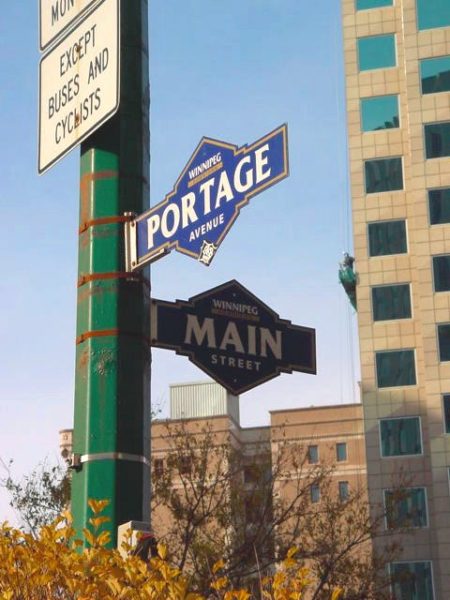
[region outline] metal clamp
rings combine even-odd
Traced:
[[[68,459],[67,460],[68,468],[72,470],[78,471],[81,470],[82,465],[81,464],[81,458],[80,454],[78,454],[72,453]]]
[[[134,462],[139,462],[144,464],[150,467],[150,462],[148,458],[142,455],[138,455],[129,453],[117,452],[105,452],[101,453],[97,453],[85,454],[80,456],[79,460],[81,464],[88,462],[96,461],[101,460],[120,460]]]
[[[135,268],[137,264],[136,247],[137,243],[136,224],[135,220],[136,214],[132,212],[125,212],[124,217],[128,219],[124,224],[125,240],[125,267],[127,272],[131,273]]]

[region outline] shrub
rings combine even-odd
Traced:
[[[6,522],[0,526],[0,600],[92,600],[127,599],[176,600],[205,600],[204,596],[189,590],[189,582],[178,569],[170,565],[165,547],[158,544],[158,556],[146,563],[136,556],[128,555],[124,558],[119,551],[106,548],[110,540],[110,533],[101,528],[109,519],[101,514],[108,501],[91,500],[89,504],[94,516],[89,521],[90,527],[82,532],[90,547],[82,550],[83,541],[75,539],[70,513],[65,513],[50,525],[44,526],[37,537],[9,526]],[[292,549],[276,574],[260,582],[261,597],[274,600],[301,599],[308,584],[308,572],[295,558],[296,550]],[[252,597],[246,589],[232,590],[226,577],[222,577],[220,573],[224,565],[220,560],[213,568],[210,597],[226,600],[248,600]],[[331,597],[335,600],[341,595],[337,590]]]

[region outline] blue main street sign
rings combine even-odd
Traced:
[[[179,300],[174,303],[161,300],[152,300],[151,328],[152,346],[174,350],[179,354],[187,356],[193,363],[235,395],[240,394],[284,372],[289,373],[295,371],[316,374],[315,329],[294,325],[289,321],[282,318],[237,281],[233,280],[184,301]]]
[[[252,144],[239,148],[232,144],[208,138],[203,138],[185,167],[171,192],[158,204],[126,225],[127,270],[135,270],[159,258],[174,248],[183,253],[197,259],[205,265],[209,265],[216,251],[239,214],[241,208],[247,204],[251,198],[288,175],[287,125],[283,125]]]

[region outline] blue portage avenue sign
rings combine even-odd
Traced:
[[[289,321],[282,319],[272,310],[237,281],[233,280],[184,301],[179,300],[174,303],[153,299],[151,321],[152,346],[174,350],[179,354],[188,356],[193,363],[235,395],[242,393],[277,376],[282,372],[290,373],[297,371],[316,374],[315,329],[294,325]]]
[[[251,198],[288,175],[287,127],[283,125],[249,146],[238,147],[232,144],[208,138],[203,138],[185,167],[171,192],[158,204],[126,225],[127,270],[134,270],[161,257],[173,248],[198,260],[208,266],[216,251],[239,214],[241,208],[247,204]]]

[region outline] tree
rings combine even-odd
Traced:
[[[297,555],[307,565],[314,580],[308,592],[313,600],[329,599],[333,589],[343,588],[346,600],[378,599],[391,598],[386,566],[401,552],[395,540],[396,529],[384,531],[385,510],[380,506],[370,514],[365,488],[351,490],[346,498],[340,498],[335,489],[335,465],[309,464],[307,447],[283,438],[274,454],[266,440],[254,443],[252,456],[246,455],[229,433],[217,433],[209,424],[194,430],[194,424],[182,421],[176,424],[167,423],[161,438],[165,447],[164,464],[153,462],[152,523],[156,535],[167,544],[177,567],[191,577],[200,592],[206,593],[201,584],[208,579],[212,565],[222,557],[224,562],[223,572],[237,588],[242,585],[258,588],[262,577],[273,572],[291,547],[299,547]],[[376,553],[372,547],[372,539],[381,534],[388,537],[383,554]],[[311,502],[312,489],[320,489],[322,499],[316,503]]]
[[[49,466],[46,461],[42,462],[20,481],[14,479],[11,473],[12,460],[7,465],[2,461],[6,474],[0,481],[0,486],[4,487],[10,495],[10,506],[15,510],[24,529],[36,537],[42,527],[51,523],[66,509],[70,501],[70,476],[67,468],[60,465]]]

